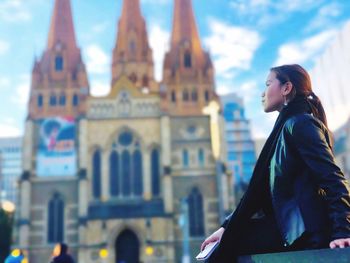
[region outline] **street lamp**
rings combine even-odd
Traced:
[[[154,248],[150,245],[146,245],[145,252],[147,256],[152,256],[154,253]]]
[[[99,254],[100,258],[104,259],[108,257],[108,249],[104,248],[102,248],[101,250],[100,248]]]

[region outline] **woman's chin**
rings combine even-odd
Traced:
[[[263,107],[263,111],[266,113],[269,113],[274,111],[275,110],[267,107]]]
[[[269,109],[263,105],[263,111],[266,113],[270,112],[269,111]]]

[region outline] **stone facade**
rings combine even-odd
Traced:
[[[103,97],[83,96],[75,106],[78,110],[73,112],[71,106],[38,104],[37,90],[50,94],[47,87],[61,83],[62,92],[71,90],[72,84],[69,80],[51,78],[48,85],[38,88],[33,79],[31,101],[25,130],[23,154],[23,171],[20,183],[20,196],[15,235],[15,245],[28,250],[31,262],[48,262],[54,243],[61,241],[68,243],[71,253],[78,262],[120,262],[181,262],[182,256],[183,231],[179,222],[182,215],[180,203],[183,198],[187,200],[189,211],[188,215],[190,256],[194,258],[206,236],[216,230],[231,207],[232,194],[228,188],[230,176],[225,173],[225,155],[223,133],[223,117],[219,114],[220,105],[213,89],[213,75],[208,63],[197,63],[199,36],[187,41],[194,41],[195,52],[192,61],[197,66],[186,71],[195,73],[189,82],[181,77],[175,86],[165,80],[162,84],[166,89],[169,83],[172,90],[179,90],[182,82],[191,85],[198,84],[198,100],[193,100],[187,110],[186,102],[179,109],[167,107],[167,93],[159,89],[160,84],[154,81],[153,72],[152,50],[149,48],[144,20],[141,14],[138,0],[126,0],[124,4],[113,56],[111,92]],[[76,125],[75,142],[77,157],[77,174],[62,176],[38,176],[36,171],[40,121],[59,116],[73,116]],[[75,49],[74,31],[67,30],[68,35],[60,36],[59,26],[51,25],[48,50],[44,53],[51,52],[49,47],[58,43],[65,47]],[[70,0],[56,0],[52,24],[63,23],[71,20]],[[190,0],[178,0],[175,6],[175,17],[187,14],[181,19],[189,19],[195,27]],[[201,69],[205,69],[206,78],[211,78],[210,84],[203,84]],[[76,69],[67,67],[64,76],[72,76]],[[107,249],[109,255],[102,260],[99,254],[102,249]],[[62,58],[70,65],[75,56]],[[177,34],[176,39],[188,38],[185,31],[182,36]],[[61,70],[60,60],[53,71]],[[81,87],[90,87],[86,81]],[[172,57],[178,53],[170,51]],[[209,55],[202,56],[210,61]],[[139,52],[138,47],[147,53]],[[59,13],[62,20],[56,18]],[[206,96],[204,90],[210,91]]]

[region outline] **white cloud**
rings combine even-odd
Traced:
[[[288,64],[293,63],[302,63],[310,59],[314,59],[318,54],[320,54],[334,37],[338,31],[334,30],[327,30],[321,32],[306,39],[302,41],[297,41],[284,44],[280,47],[278,53],[278,57],[274,65]]]
[[[2,122],[8,124],[15,125],[16,124],[16,120],[14,118],[10,117],[5,117]]]
[[[220,82],[217,84],[216,91],[220,96],[226,95],[233,92],[234,91],[232,85],[230,85],[226,83],[220,83]]]
[[[105,74],[109,72],[110,68],[110,66],[111,56],[107,55],[103,49],[101,48],[96,44],[91,44],[84,50],[86,50],[87,64],[87,69],[90,74]]]
[[[0,77],[0,90],[7,89],[10,85],[10,80],[6,77]]]
[[[235,70],[240,69],[246,70],[250,69],[252,60],[257,49],[260,45],[262,41],[258,32],[241,27],[230,25],[215,19],[209,19],[209,25],[210,35],[204,39],[204,43],[209,49],[211,54],[214,59],[215,68],[218,75],[231,73]]]
[[[285,21],[289,18],[292,13],[299,12],[305,12],[320,6],[325,0],[320,0],[316,1],[312,0],[281,0],[277,1],[271,0],[234,0],[229,3],[230,6],[235,12],[242,20],[246,24],[250,24],[256,26],[267,26]]]
[[[316,1],[312,0],[292,0],[294,1],[286,0],[282,0],[278,1],[272,0],[234,0],[229,3],[231,8],[244,15],[251,14],[258,14],[262,12],[267,12],[269,9],[272,14],[282,11],[286,14],[286,13],[290,12],[304,12],[316,7],[320,6],[325,0],[320,0]]]
[[[102,96],[105,96],[109,94],[110,90],[110,83],[106,81],[100,80],[92,80],[91,83],[91,89],[90,91],[92,96],[98,97]]]
[[[259,94],[259,91],[258,86],[256,81],[249,81],[247,82],[242,84],[239,90],[242,93],[239,93],[243,96],[244,102],[245,106],[253,101],[255,101]]]
[[[163,29],[158,25],[152,25],[151,27],[149,40],[150,38],[150,45],[153,51],[153,56],[155,67],[155,79],[158,81],[162,80],[163,62],[164,56],[169,47],[169,45],[170,33],[167,31]]]
[[[0,41],[0,55],[4,55],[10,48],[10,44],[8,42],[1,40]]]
[[[247,81],[240,85],[233,84],[231,81],[231,83],[225,82],[220,82],[219,80],[216,91],[220,95],[225,95],[229,93],[235,93],[240,95],[243,99],[244,105],[246,105],[253,102],[257,97],[260,93],[258,86],[256,81]]]
[[[23,74],[18,78],[19,82],[15,89],[15,92],[12,98],[12,101],[18,105],[22,107],[28,106],[27,105],[29,97],[30,87],[30,75],[28,74]]]
[[[307,26],[305,31],[308,32],[314,30],[323,29],[327,27],[332,26],[334,27],[334,21],[342,12],[342,8],[340,4],[335,2],[332,3],[328,4],[327,4],[320,8],[316,15],[311,21],[309,25]]]
[[[25,6],[26,1],[18,0],[2,0],[0,3],[0,20],[2,20],[6,22],[25,22],[31,20],[32,16]]]
[[[104,32],[110,25],[109,21],[107,21],[94,25],[91,29],[91,31],[98,34],[99,33]]]
[[[22,131],[16,126],[12,124],[4,123],[2,120],[0,123],[0,137],[15,137],[20,136],[22,135]]]

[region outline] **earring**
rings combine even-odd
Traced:
[[[284,106],[287,106],[288,104],[288,103],[286,99],[286,97],[284,97]]]

